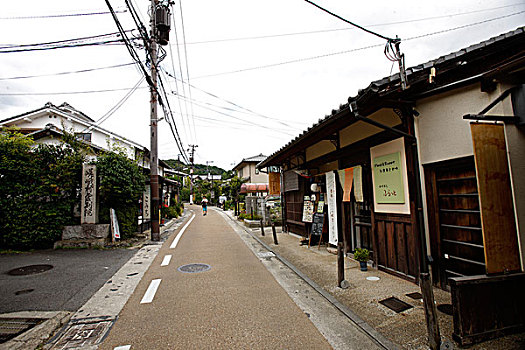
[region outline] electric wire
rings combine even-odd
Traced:
[[[142,82],[143,82],[145,78],[141,75],[140,79],[138,81],[124,96],[120,101],[101,117],[97,120],[95,121],[95,125],[99,125],[106,121],[110,117],[124,104],[139,87]]]
[[[181,22],[183,41],[185,60],[185,64],[187,79],[188,85],[190,82],[190,78],[187,51],[186,41],[185,30],[183,13],[182,4],[182,0],[179,0],[179,5]],[[197,143],[197,133],[194,120],[193,118],[193,123],[194,135],[195,143]],[[193,107],[191,102],[190,104],[190,110],[192,117],[193,115]],[[187,90],[189,90],[189,95],[191,99],[191,95],[192,97],[191,87]]]
[[[314,56],[306,57],[270,64],[269,64],[229,71],[198,76],[192,79],[200,79],[214,77],[231,74],[276,67],[296,63],[314,60],[327,57],[345,54],[383,46],[383,44],[375,44],[362,47]],[[498,20],[507,18],[525,13],[525,11],[520,11],[510,14],[496,17],[481,21],[468,24],[434,32],[424,34],[403,39],[405,41],[413,40],[445,33],[487,23]]]
[[[80,17],[84,16],[103,15],[111,14],[111,12],[96,12],[82,13],[64,14],[48,15],[32,16],[28,16],[6,17],[0,17],[0,20],[16,20],[39,19],[50,19],[68,17]],[[126,12],[126,10],[115,10],[116,13],[122,13]]]
[[[9,49],[31,47],[36,47],[54,45],[71,44],[80,43],[91,40],[96,39],[107,39],[121,35],[121,32],[114,32],[112,33],[102,34],[84,37],[54,41],[32,44],[23,44],[19,45],[7,44],[3,44],[0,49]],[[126,30],[125,33],[131,32],[131,30]]]
[[[353,27],[346,27],[344,28],[338,28],[296,32],[274,34],[255,36],[231,38],[227,38],[187,42],[187,45],[195,45],[226,42],[254,40],[263,39],[267,39],[292,36],[326,33],[352,30],[356,29]],[[424,17],[416,19],[370,24],[365,25],[368,27],[377,27],[395,25],[419,22],[425,22],[431,20],[455,17],[490,11],[511,7],[520,6],[524,6],[525,3],[517,3],[508,5],[477,10],[451,14],[445,15]]]
[[[183,125],[184,130],[186,135],[187,135],[188,139],[190,138],[190,133],[187,127],[186,126],[185,117],[183,113],[182,106],[180,99],[177,99],[178,107],[179,105],[179,110],[181,114],[181,118]],[[170,58],[172,69],[175,75],[175,68],[173,52],[172,48],[171,41],[169,42]],[[175,83],[175,90],[178,95],[179,88],[178,86],[179,84],[178,79],[174,79]],[[161,66],[163,72],[166,72],[166,74],[168,74],[164,68]],[[169,81],[168,78],[167,81]]]
[[[310,4],[327,13],[343,21],[344,22],[371,34],[388,41],[394,41],[397,39],[390,38],[377,33],[357,24],[350,21],[326,9],[309,0],[303,0]]]
[[[162,108],[166,118],[168,120],[169,115],[167,114],[166,107],[167,102],[167,97],[164,93],[165,98],[166,96],[166,105],[156,85],[147,71],[134,48],[129,39],[124,31],[123,27],[114,11],[112,6],[108,0],[105,1],[111,13],[115,23],[124,40],[126,47],[132,58],[137,64],[145,78],[153,93],[157,94],[157,99],[159,104]],[[180,139],[177,139],[176,134],[172,125],[170,123],[170,128],[177,144],[184,158],[187,158],[184,151],[183,146],[181,150]],[[150,59],[150,63],[155,66],[158,63],[154,61],[148,56],[151,51],[147,42],[144,47],[147,48],[147,55]],[[140,22],[140,18],[137,16],[139,24]],[[127,3],[132,8],[134,7],[129,3]],[[136,23],[139,27],[141,25]]]
[[[186,89],[184,83],[185,83],[183,70],[182,69],[181,56],[179,42],[179,36],[174,17],[173,20],[173,27],[175,36],[177,53],[179,71],[180,73],[182,84],[181,83],[183,94],[186,95]],[[191,124],[189,113],[188,102],[184,101],[185,112],[182,118],[186,117],[189,132],[188,133],[188,137],[191,138],[193,144],[197,143],[196,141],[195,128],[192,129]],[[173,3],[171,6],[172,14],[176,12],[174,8]],[[171,56],[173,62],[173,52],[171,49],[171,42],[170,44]],[[176,71],[174,68],[173,73],[175,77]],[[182,106],[181,108],[181,114],[182,112]],[[180,99],[179,102],[180,105]]]
[[[5,80],[14,80],[34,78],[65,75],[73,74],[90,72],[109,69],[118,68],[134,65],[136,64],[133,62],[129,63],[115,65],[102,67],[90,68],[80,70],[72,71],[61,72],[45,74],[35,75],[20,76],[8,77],[3,77],[5,78],[0,77],[0,81]]]

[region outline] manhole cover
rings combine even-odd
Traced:
[[[414,307],[402,301],[395,297],[392,297],[379,301],[379,303],[398,313]]]
[[[86,346],[95,345],[100,343],[113,324],[113,321],[101,321],[103,322],[84,323],[71,325],[59,339],[54,346],[53,349],[65,349],[80,348]]]
[[[53,266],[51,265],[44,264],[40,265],[32,265],[16,268],[11,270],[7,272],[8,275],[17,276],[31,275],[34,274],[42,273],[49,270],[53,268]]]
[[[453,315],[453,308],[451,304],[439,304],[438,306],[437,304],[437,309],[443,313],[444,313],[451,316]]]
[[[418,292],[412,292],[414,293],[409,293],[405,295],[413,299],[418,300],[422,299],[422,294]]]
[[[0,318],[0,343],[4,343],[30,329],[37,325],[43,321],[43,319],[33,318]]]
[[[211,266],[206,264],[198,263],[193,263],[195,264],[190,264],[179,266],[178,271],[185,273],[195,273],[207,271],[211,269]]]

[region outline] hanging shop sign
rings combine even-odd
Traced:
[[[338,240],[337,217],[337,212],[336,189],[336,181],[335,176],[337,175],[333,172],[326,172],[326,192],[327,190],[326,200],[328,204],[328,213],[329,235],[329,243],[332,244],[337,245]]]
[[[272,196],[276,196],[280,195],[280,190],[281,192],[280,186],[280,182],[281,178],[280,177],[280,173],[276,172],[273,172],[269,173],[269,195]]]
[[[374,212],[406,214],[410,214],[407,170],[406,169],[406,158],[403,137],[395,140],[370,148],[371,155],[372,173],[374,201]]]
[[[404,189],[403,178],[401,170],[401,161],[400,152],[397,152],[373,158],[373,168],[375,183],[375,187],[376,203],[399,203],[401,204],[405,202],[404,195]]]
[[[352,169],[354,169],[353,173],[354,189],[354,195],[356,202],[362,203],[363,201],[362,177],[362,168],[361,166],[357,166]]]

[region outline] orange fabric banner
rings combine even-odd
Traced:
[[[348,168],[346,169],[345,170],[345,176],[343,190],[344,190],[343,195],[343,202],[349,202],[350,200],[351,193],[353,181],[353,174],[354,168]]]

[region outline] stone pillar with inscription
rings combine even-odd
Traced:
[[[82,171],[82,180],[81,203],[81,224],[97,224],[97,214],[96,173],[96,166],[94,165],[84,163]]]

